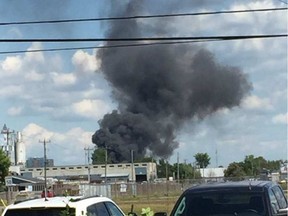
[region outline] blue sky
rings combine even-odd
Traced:
[[[5,123],[11,129],[22,132],[27,151],[27,157],[41,157],[43,153],[43,145],[38,140],[49,139],[47,156],[54,159],[56,165],[69,164],[82,164],[86,162],[84,148],[94,146],[91,141],[91,136],[99,128],[98,121],[107,113],[117,108],[117,102],[111,98],[111,87],[102,74],[100,69],[101,61],[95,57],[97,50],[79,50],[70,51],[44,52],[0,55],[0,125]],[[201,121],[190,120],[177,133],[177,139],[180,144],[169,159],[174,163],[178,152],[181,161],[193,162],[195,153],[206,152],[211,156],[211,166],[222,165],[226,166],[233,161],[242,161],[246,155],[262,156],[269,160],[287,159],[287,38],[270,39],[233,41],[203,43],[200,45],[211,51],[221,64],[238,67],[246,74],[253,87],[251,94],[243,99],[240,106],[229,110],[223,109]],[[140,24],[153,27],[156,22],[162,22],[166,32],[171,33],[165,36],[247,35],[254,34],[276,34],[287,33],[287,10],[286,11],[268,12],[186,17],[164,20],[139,20]],[[24,1],[1,1],[0,22],[70,19],[106,17],[112,16],[110,12],[117,13],[118,8],[125,6],[126,1],[108,6],[107,1],[56,1],[41,2],[28,0]],[[35,38],[79,38],[104,37],[110,22],[83,22],[79,23],[0,26],[0,39]],[[285,3],[276,0],[230,1],[226,0],[217,5],[214,1],[194,1],[193,6],[190,1],[171,1],[167,2],[163,1],[143,1],[143,15],[225,10],[238,10],[281,7],[288,7]],[[40,49],[83,46],[97,46],[97,43],[0,43],[0,52],[18,50]]]

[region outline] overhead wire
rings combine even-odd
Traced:
[[[39,52],[44,52],[63,51],[81,50],[94,49],[101,49],[114,48],[137,47],[144,46],[163,45],[181,44],[192,43],[208,42],[213,41],[220,41],[218,40],[189,40],[187,41],[180,41],[162,42],[146,43],[122,44],[112,45],[92,46],[84,46],[76,47],[56,48],[44,49],[26,50],[22,50],[6,51],[0,52],[0,56],[2,54],[18,54],[22,53]]]
[[[113,41],[117,42],[132,41],[158,41],[151,43],[145,43],[123,44],[108,45],[102,46],[75,47],[57,48],[44,49],[32,50],[22,50],[6,51],[0,52],[0,54],[13,54],[17,53],[38,52],[67,51],[71,50],[84,49],[93,49],[116,48],[127,47],[146,46],[157,45],[174,44],[187,43],[206,42],[228,40],[241,40],[246,39],[282,37],[287,37],[287,34],[278,34],[276,35],[265,35],[223,36],[190,37],[167,37],[125,38],[74,38],[68,39],[56,38],[48,39],[50,38],[18,39],[0,39],[0,43],[7,42],[5,43],[9,43],[42,42],[52,42],[56,43],[61,42],[94,42]],[[193,13],[168,14],[156,15],[140,16],[118,17],[83,19],[57,20],[35,21],[11,22],[4,23],[0,23],[0,25],[6,25],[39,24],[52,23],[75,22],[91,21],[114,20],[118,20],[146,18],[153,18],[185,16],[208,15],[216,14],[235,13],[258,12],[268,11],[287,10],[287,8],[266,8],[264,9],[238,10],[228,11],[205,12]]]
[[[18,39],[0,39],[0,43],[13,43],[18,42],[16,43],[39,42],[59,43],[68,42],[117,42],[138,41],[175,41],[196,40],[230,40],[249,39],[253,39],[283,37],[287,37],[287,34],[264,34],[262,35],[230,35],[208,36],[201,36],[173,37],[152,37],[120,38],[40,38]]]
[[[171,14],[149,15],[138,15],[134,16],[116,17],[111,17],[93,18],[71,19],[53,20],[31,21],[27,21],[5,22],[0,22],[0,26],[15,25],[21,25],[42,24],[50,24],[61,23],[82,22],[103,21],[125,20],[134,19],[144,19],[157,18],[178,17],[189,16],[210,15],[222,14],[239,13],[258,12],[279,11],[283,10],[287,10],[287,7],[283,7],[279,8],[271,8],[253,9],[245,10],[217,11],[207,12],[185,13]]]
[[[17,54],[21,53],[38,52],[43,52],[64,51],[69,51],[83,49],[81,50],[94,49],[101,49],[114,48],[137,47],[144,46],[165,45],[182,44],[193,43],[214,42],[219,41],[223,41],[223,37],[222,39],[219,38],[209,39],[202,37],[202,39],[193,40],[173,41],[162,41],[146,43],[118,44],[111,45],[93,46],[68,47],[64,48],[55,48],[45,49],[25,50],[4,51],[0,51],[0,55],[3,54]],[[283,37],[287,37],[287,33],[282,35],[262,35],[251,36],[237,36],[237,39],[234,35],[234,38],[230,36],[226,36],[224,40],[237,40],[261,38]]]

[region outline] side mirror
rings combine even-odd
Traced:
[[[154,213],[154,216],[167,216],[167,213],[165,212],[158,212]]]

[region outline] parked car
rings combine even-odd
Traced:
[[[224,216],[228,215],[239,216],[258,216],[287,215],[288,211],[286,198],[281,187],[277,184],[270,181],[241,181],[239,182],[234,182],[212,183],[196,186],[193,187],[184,191],[176,203],[170,215],[173,216],[192,216],[211,215]],[[165,216],[168,214],[164,212],[159,212],[154,214],[154,216]]]
[[[40,198],[25,201],[17,202],[13,204],[8,206],[3,212],[2,216],[69,216],[118,216],[126,216],[123,212],[117,205],[117,204],[110,199],[105,197],[82,197],[62,197]]]

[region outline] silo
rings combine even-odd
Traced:
[[[22,139],[22,135],[21,132],[17,132],[16,149],[16,158],[17,162],[15,163],[18,165],[25,165],[26,161],[26,152],[25,145]]]

